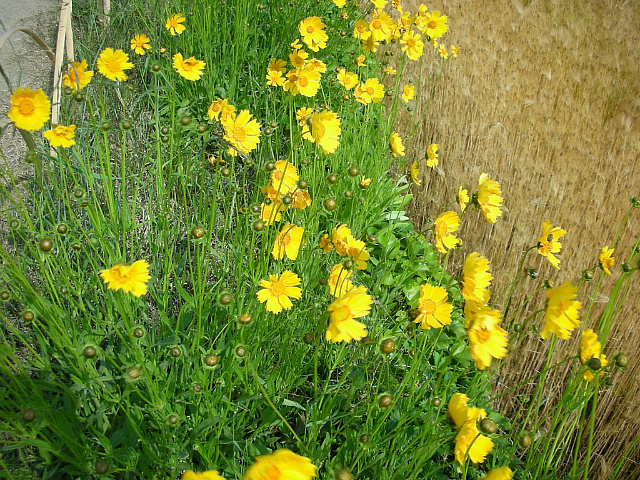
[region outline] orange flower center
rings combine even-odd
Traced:
[[[291,241],[291,236],[287,233],[282,234],[282,232],[280,235],[279,242],[281,245],[286,247]]]
[[[314,32],[314,27],[312,26],[308,26],[306,30],[308,34],[309,33],[310,34]]]
[[[272,175],[274,179],[279,181],[281,180],[283,176],[283,172],[279,170],[276,170],[272,172]]]
[[[431,315],[435,314],[436,310],[436,303],[431,299],[427,299],[422,302],[421,303],[420,307],[421,312],[427,315]]]
[[[121,65],[120,61],[114,58],[110,58],[105,62],[106,64],[107,70],[112,73],[117,73],[122,71]]]
[[[474,335],[476,338],[478,343],[484,344],[485,343],[489,340],[491,336],[491,332],[485,328],[483,327],[480,329],[473,329]]]
[[[319,123],[317,123],[314,127],[313,131],[314,137],[318,138],[322,138],[325,136],[326,130],[323,124]]]
[[[299,85],[302,87],[306,87],[308,84],[309,83],[307,78],[305,77],[300,77],[298,81],[298,85]]]
[[[428,23],[428,27],[429,29],[433,29],[437,28],[438,24],[438,22],[434,20],[432,20]]]
[[[272,282],[269,288],[269,290],[272,296],[280,296],[285,294],[285,291],[286,287],[281,281],[277,280],[273,282]]]
[[[374,29],[378,30],[381,29],[382,25],[380,21],[379,20],[375,20],[371,25]]]
[[[246,138],[246,132],[244,128],[242,127],[235,127],[233,131],[233,135],[232,135],[235,141],[239,142],[243,142]]]
[[[411,38],[410,38],[406,40],[406,43],[407,47],[412,48],[415,46],[415,39]]]
[[[367,87],[366,89],[366,93],[370,95],[372,95],[376,92],[375,91],[373,87]]]
[[[439,221],[441,222],[437,222],[434,226],[434,232],[437,237],[442,237],[446,236],[447,232],[447,226],[445,222]]]
[[[182,68],[186,71],[191,71],[197,68],[196,62],[195,62],[192,60],[185,60],[182,65]]]
[[[32,100],[27,98],[24,98],[19,102],[18,107],[21,116],[25,116],[26,117],[30,116],[34,113],[35,109],[35,105],[34,105]]]

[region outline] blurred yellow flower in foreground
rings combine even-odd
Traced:
[[[105,284],[107,282],[107,288],[115,291],[122,290],[138,297],[147,293],[147,282],[151,278],[148,270],[149,264],[144,260],[139,260],[130,265],[122,264],[118,264],[109,269],[100,271],[100,276]]]
[[[484,480],[511,480],[513,473],[511,469],[507,466],[499,467],[491,469],[484,478]]]
[[[339,138],[341,133],[340,122],[337,114],[333,112],[324,110],[323,112],[314,114],[311,119],[311,125],[310,132],[314,142],[318,145],[325,154],[334,153],[337,149],[339,145]]]
[[[545,321],[543,329],[541,333],[541,338],[546,339],[549,337],[549,333],[553,333],[562,339],[568,339],[571,331],[578,327],[580,323],[578,319],[578,311],[581,307],[581,302],[575,300],[576,293],[578,288],[569,282],[566,282],[558,288],[548,290],[546,294],[547,296],[547,303],[545,311]]]
[[[302,241],[302,237],[304,232],[304,227],[299,227],[293,224],[286,224],[276,236],[272,253],[273,258],[277,260],[281,259],[286,255],[289,259],[294,260],[297,258]]]
[[[606,367],[608,363],[604,354],[601,354],[601,345],[596,335],[592,329],[586,329],[583,333],[581,338],[580,353],[580,359],[582,363],[587,365],[588,369],[583,373],[583,378],[588,381],[592,381],[595,377],[591,370],[596,370],[599,376],[604,373],[604,367]],[[595,364],[595,369],[593,365],[589,365],[589,361],[592,357],[598,360]]]
[[[186,470],[182,475],[180,480],[225,480],[224,477],[220,476],[217,471],[212,470],[199,473],[197,473],[191,470]]]
[[[476,366],[479,370],[483,370],[490,366],[493,358],[504,358],[507,354],[507,332],[498,325],[501,320],[501,315],[499,311],[493,310],[486,306],[478,306],[466,319],[468,340],[470,344],[470,353],[476,362]]]
[[[309,480],[316,476],[317,469],[308,458],[296,454],[286,449],[281,449],[272,454],[260,456],[256,458],[256,462],[247,469],[243,475],[242,480]]]
[[[292,308],[291,298],[297,299],[301,298],[301,289],[297,287],[301,282],[300,278],[293,272],[287,270],[279,276],[275,275],[269,275],[269,280],[260,280],[259,285],[264,288],[257,292],[257,297],[260,303],[266,303],[266,310],[278,315],[283,309],[287,310]]]
[[[74,135],[75,129],[75,125],[71,125],[67,126],[61,124],[57,124],[53,129],[44,132],[43,136],[49,140],[52,147],[56,147],[61,146],[65,148],[75,145]]]
[[[30,88],[17,88],[13,93],[11,99],[11,107],[7,117],[12,120],[16,127],[25,130],[32,131],[39,130],[50,117],[50,103],[45,93],[40,89],[32,91]]]

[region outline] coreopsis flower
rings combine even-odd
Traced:
[[[468,407],[469,398],[463,394],[456,393],[452,397],[448,406],[448,413],[453,420],[458,432],[455,441],[455,454],[456,460],[462,464],[469,458],[472,462],[482,463],[487,455],[493,448],[493,443],[491,439],[483,435],[481,435],[476,425],[478,420],[486,417],[486,413],[484,409]]]
[[[381,43],[379,41],[375,41],[373,37],[369,36],[366,40],[361,40],[363,50],[367,53],[373,53],[377,52],[378,47]]]
[[[71,62],[68,69],[67,73],[63,75],[62,79],[63,85],[64,85],[70,88],[75,92],[83,89],[89,84],[95,72],[87,70],[87,61],[83,59],[81,62]]]
[[[384,87],[377,78],[371,78],[362,83],[358,84],[354,92],[354,96],[358,102],[363,104],[378,103],[384,98]]]
[[[393,158],[396,158],[400,156],[405,156],[405,148],[402,142],[402,140],[399,134],[395,132],[392,132],[389,139],[389,145],[391,149]]]
[[[286,255],[289,259],[294,260],[297,258],[301,246],[304,229],[293,224],[286,224],[276,236],[272,253],[273,258],[277,260],[281,259]]]
[[[483,304],[486,297],[485,289],[487,290],[493,278],[488,271],[489,267],[489,261],[484,257],[480,256],[476,251],[466,256],[463,271],[463,277],[461,282],[462,286],[462,294],[465,300],[470,300]]]
[[[577,287],[568,282],[566,282],[558,288],[546,290],[547,299],[545,311],[545,321],[543,329],[541,333],[541,338],[548,339],[550,332],[562,339],[568,339],[571,331],[578,327],[580,323],[578,319],[578,311],[581,307],[581,302],[575,300]]]
[[[419,34],[415,33],[409,30],[403,34],[400,42],[402,46],[402,51],[406,53],[407,57],[411,60],[418,60],[422,56],[424,45]]]
[[[446,48],[443,44],[439,44],[441,45],[438,45],[439,53],[442,58],[447,59],[448,57],[448,52]]]
[[[323,253],[329,253],[334,248],[330,238],[329,239],[329,235],[325,233],[321,238],[320,243],[319,241],[319,246],[323,251]]]
[[[312,97],[316,95],[320,86],[321,73],[309,65],[303,68],[299,68],[287,72],[286,76],[287,78],[283,85],[284,89],[294,95],[300,94],[307,97]]]
[[[227,99],[217,99],[212,102],[209,107],[207,113],[209,120],[214,120],[223,121],[227,116],[235,111],[235,106],[229,104]]]
[[[432,168],[438,165],[438,156],[437,151],[439,147],[439,145],[435,144],[430,144],[427,148],[426,152],[427,156],[427,166]]]
[[[280,71],[281,73],[285,73],[286,71],[286,61],[281,59],[273,58],[272,58],[268,67],[268,70]]]
[[[353,236],[350,235],[346,237],[345,246],[346,256],[352,257],[355,263],[355,268],[361,270],[365,270],[367,266],[366,262],[370,259],[370,254],[366,251],[365,244],[363,241],[355,239]]]
[[[325,338],[332,343],[344,341],[359,340],[367,335],[366,326],[354,319],[366,316],[370,311],[372,302],[372,298],[367,292],[365,286],[359,286],[351,289],[336,299],[327,309],[330,314],[330,323],[326,333]]]
[[[330,294],[335,297],[339,297],[354,287],[349,278],[353,276],[353,271],[345,269],[342,263],[339,263],[331,269],[327,283],[329,287]]]
[[[173,36],[177,34],[180,34],[187,28],[181,23],[185,21],[185,17],[180,13],[175,13],[177,14],[173,14],[166,20],[165,27],[170,33]]]
[[[297,121],[300,126],[304,126],[308,123],[307,122],[311,117],[314,112],[312,108],[306,107],[300,107],[296,112],[296,117],[295,117]]]
[[[242,110],[236,118],[235,113],[231,113],[225,118],[221,122],[225,132],[223,139],[233,146],[227,150],[230,155],[235,156],[239,153],[246,154],[255,149],[260,141],[260,125],[255,119],[251,119],[251,115],[248,110]]]
[[[459,47],[456,47],[452,45],[450,47],[451,51],[451,55],[455,58],[457,58],[459,50]],[[507,468],[509,467],[505,467],[503,468]]]
[[[371,178],[368,178],[364,175],[363,175],[359,183],[359,187],[362,189],[364,189],[368,188],[371,184]]]
[[[418,307],[419,315],[414,319],[414,323],[420,323],[422,329],[440,328],[451,323],[451,314],[453,306],[447,302],[448,293],[443,287],[426,284],[420,287],[420,296],[418,300]]]
[[[313,69],[320,73],[324,73],[327,69],[326,64],[322,61],[318,59],[314,58],[312,58],[306,62],[305,66]]]
[[[420,172],[417,161],[414,161],[411,166],[410,169],[410,175],[412,180],[415,185],[419,186],[421,185],[421,181],[419,177],[420,173]]]
[[[267,70],[266,78],[267,82],[267,85],[274,86],[283,86],[285,82],[285,78],[283,76],[282,72],[277,70]]]
[[[310,132],[314,141],[321,149],[325,154],[334,153],[339,145],[339,139],[341,132],[340,121],[336,113],[326,110],[319,113],[312,114]]]
[[[612,257],[614,250],[613,248],[609,249],[608,246],[604,246],[600,253],[599,259],[600,265],[605,273],[608,275],[611,275],[610,269],[614,264],[615,259],[616,258]]]
[[[371,3],[377,8],[375,9],[381,10],[386,6],[387,2],[387,0],[371,0]]]
[[[462,212],[464,212],[468,204],[469,200],[469,196],[468,191],[461,186],[459,186],[457,200]]]
[[[397,73],[397,72],[391,65],[387,65],[383,70],[384,73],[388,75],[396,75]]]
[[[481,209],[483,215],[488,222],[495,223],[498,217],[502,215],[500,208],[503,200],[501,194],[500,186],[498,182],[490,179],[486,173],[482,173],[479,178],[477,198],[476,198],[478,207]]]
[[[341,8],[345,6],[346,0],[332,0],[333,2],[336,6]]]
[[[285,211],[286,207],[282,203],[278,202],[273,202],[268,205],[262,203],[261,206],[260,219],[268,225],[281,220],[281,212]]]
[[[342,256],[348,256],[347,251],[347,244],[350,238],[353,238],[351,230],[344,224],[340,224],[332,229],[331,236],[331,242],[335,248],[337,253]]]
[[[385,12],[378,11],[373,14],[372,20],[369,23],[370,36],[374,41],[381,42],[390,41],[396,28],[396,24],[392,18]]]
[[[361,54],[354,59],[356,65],[361,66],[359,67],[365,66],[365,56],[362,54]]]
[[[552,254],[560,252],[562,246],[558,239],[567,233],[559,227],[553,227],[549,221],[544,221],[542,224],[542,235],[537,238],[538,246],[538,252],[546,258],[554,268],[558,269],[560,261]]]
[[[298,299],[302,296],[301,289],[297,287],[302,283],[299,277],[291,271],[287,270],[279,276],[275,275],[269,275],[269,280],[260,280],[259,285],[264,288],[257,292],[258,301],[262,303],[266,303],[266,310],[275,314],[280,313],[283,309],[287,310],[292,308],[292,303],[290,298]]]
[[[352,72],[348,72],[342,67],[337,74],[337,78],[338,82],[342,85],[348,90],[350,90],[355,87],[358,83],[358,75]]]
[[[408,84],[403,87],[402,100],[406,103],[407,103],[415,97],[415,87],[412,85]]]
[[[477,311],[472,314],[468,320],[467,333],[470,346],[470,353],[476,362],[476,366],[479,370],[483,370],[490,366],[493,358],[504,358],[507,353],[507,332],[501,328],[498,324],[501,320],[501,316],[500,312],[496,310],[492,310],[488,307],[480,307]]]
[[[46,95],[42,89],[34,90],[19,87],[12,93],[10,110],[7,116],[14,123],[16,127],[25,130],[32,131],[39,130],[50,117],[50,103]]]
[[[422,32],[424,34],[434,39],[440,38],[445,33],[448,31],[447,21],[448,21],[447,16],[441,16],[437,10],[430,13],[426,12],[422,13],[419,12],[418,16],[416,19],[416,25]]]
[[[187,59],[183,59],[182,54],[178,53],[173,56],[173,68],[184,78],[191,81],[195,81],[200,79],[203,73],[203,70],[205,66],[205,62],[197,60],[193,57]]]
[[[511,480],[513,473],[511,469],[507,466],[499,467],[491,469],[484,478],[483,480]]]
[[[402,14],[403,10],[401,6],[401,1],[399,0],[392,0],[392,7],[399,11],[400,14],[401,12]]]
[[[441,213],[434,222],[433,229],[436,249],[442,253],[447,253],[447,250],[455,247],[461,241],[451,234],[456,232],[460,224],[460,219],[456,213],[452,211]]]
[[[74,137],[75,129],[75,125],[71,125],[67,126],[61,124],[57,124],[53,129],[44,132],[43,136],[49,140],[52,147],[56,147],[60,146],[66,148],[75,145]]]
[[[197,473],[191,470],[187,470],[181,475],[180,480],[225,480],[224,477],[220,476],[218,472],[214,470],[211,470],[203,472],[199,472]]]
[[[286,449],[281,449],[272,454],[260,456],[256,458],[256,462],[247,469],[243,475],[242,480],[310,480],[316,476],[317,469],[308,458],[296,454]]]
[[[606,367],[608,363],[604,354],[601,353],[601,345],[596,335],[592,329],[586,329],[583,333],[581,338],[580,353],[580,359],[583,364],[587,364],[590,358],[594,358],[598,359],[600,363],[600,367],[597,372],[598,376],[604,374],[604,367]],[[583,373],[583,378],[588,381],[592,381],[595,377],[590,368]]]
[[[296,49],[291,53],[289,54],[289,58],[290,62],[295,69],[304,67],[309,54],[305,51],[300,49]]]
[[[137,297],[147,293],[147,282],[151,278],[148,270],[149,264],[144,260],[139,260],[130,265],[122,264],[118,264],[108,269],[99,271],[103,282],[107,284],[107,288],[114,291],[121,290],[128,292]]]
[[[292,192],[296,189],[296,183],[299,179],[296,167],[290,162],[283,160],[279,160],[275,162],[275,168],[270,174],[271,183],[275,190],[284,195],[285,194]]]
[[[354,30],[353,37],[354,37],[360,40],[366,40],[371,34],[368,23],[364,20],[360,19],[355,22],[354,26]]]
[[[111,80],[125,81],[129,77],[125,74],[125,70],[133,68],[133,64],[128,62],[129,56],[120,49],[116,50],[112,48],[105,48],[100,54],[97,60],[97,67],[100,74]]]
[[[130,40],[130,47],[135,53],[143,56],[146,52],[145,50],[151,50],[150,39],[146,34],[135,34],[133,39]]]
[[[316,53],[319,49],[326,48],[326,43],[328,37],[324,30],[325,26],[319,17],[313,16],[314,17],[309,17],[299,23],[299,31],[302,37],[303,42],[312,50]]]
[[[302,210],[311,205],[312,201],[308,191],[304,190],[296,190],[291,194],[293,201],[290,206],[295,209]]]

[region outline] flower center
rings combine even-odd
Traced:
[[[378,30],[381,29],[382,25],[380,21],[379,20],[375,20],[372,24],[372,26],[373,28]]]
[[[309,33],[310,34],[314,32],[314,27],[312,26],[308,26],[306,30],[308,34]]]
[[[307,78],[305,77],[300,77],[298,81],[298,85],[302,87],[306,87],[308,84],[309,83]]]
[[[447,226],[445,222],[439,221],[441,222],[436,222],[435,226],[434,227],[434,232],[437,237],[442,237],[446,236],[447,232]]]
[[[272,282],[270,288],[269,286],[269,290],[272,296],[280,296],[285,294],[285,291],[286,287],[281,281],[277,280],[277,281]]]
[[[406,40],[406,45],[410,48],[414,47],[415,45],[415,40],[412,38]]]
[[[195,69],[196,67],[196,66],[195,62],[188,60],[187,60],[183,62],[182,68],[186,71],[191,71]]]
[[[35,111],[35,107],[31,99],[24,99],[19,103],[18,108],[19,111],[22,116],[31,116],[34,112]]]
[[[242,127],[235,127],[234,129],[233,138],[238,142],[242,142],[245,140],[246,136],[246,132],[244,128]]]
[[[281,245],[286,247],[291,242],[291,238],[289,234],[287,233],[283,234],[279,234],[281,235],[279,241]]]
[[[320,123],[318,123],[314,125],[313,132],[313,136],[317,138],[323,138],[325,135],[326,131],[324,125]]]
[[[490,338],[491,336],[491,332],[485,328],[484,327],[479,329],[474,329],[472,330],[476,339],[476,343],[480,343],[483,344],[487,342]]]
[[[367,86],[366,91],[367,94],[372,96],[375,92],[375,91],[373,87],[368,87]]]
[[[111,59],[107,60],[106,65],[109,72],[113,73],[117,73],[122,71],[121,67],[121,63],[119,60],[115,59]]]
[[[423,301],[422,300],[420,307],[421,312],[427,315],[433,315],[436,311],[436,306],[435,302],[431,299],[427,299]]]
[[[438,22],[434,20],[432,20],[428,23],[428,27],[429,29],[433,29],[437,28],[438,24]]]

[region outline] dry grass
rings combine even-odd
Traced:
[[[527,266],[539,268],[542,277],[558,283],[579,278],[580,271],[596,264],[600,247],[612,244],[621,218],[629,206],[629,197],[640,194],[640,49],[640,3],[631,1],[587,0],[573,2],[566,0],[494,0],[443,0],[427,5],[449,16],[450,32],[445,42],[461,46],[459,58],[452,59],[431,103],[418,106],[419,127],[408,156],[422,158],[427,144],[439,143],[442,176],[433,170],[425,173],[411,210],[417,225],[425,225],[443,211],[457,193],[458,184],[473,190],[482,171],[500,182],[505,199],[505,212],[495,225],[488,225],[475,210],[463,221],[468,227],[460,233],[466,245],[491,259],[495,280],[494,292],[500,292],[513,275],[523,250],[535,244],[543,219],[565,229],[560,271],[554,271],[540,255],[530,256]],[[613,375],[614,384],[601,394],[595,447],[597,454],[590,478],[607,478],[614,462],[640,430],[637,350],[640,343],[640,331],[634,326],[640,310],[640,290],[636,280],[603,352],[610,358],[617,350],[627,353],[631,363],[626,373]],[[503,366],[506,384],[514,385],[542,367],[546,345],[533,334]],[[640,232],[640,211],[635,210],[621,233],[616,254],[617,265],[629,256],[631,244]],[[640,478],[640,451],[636,449],[619,478]],[[569,372],[559,371],[550,384],[550,392],[560,391]],[[564,342],[558,357],[575,354],[578,338]],[[599,297],[586,327],[594,327],[604,305]],[[498,406],[507,412],[515,406],[513,396]],[[458,268],[464,256],[458,251],[451,260]],[[406,10],[416,11],[419,2],[404,2]],[[430,88],[429,75],[422,75],[422,87]],[[610,292],[613,281],[606,279],[602,292]],[[588,291],[584,288],[580,291],[586,307]],[[528,310],[544,305],[541,299]]]

